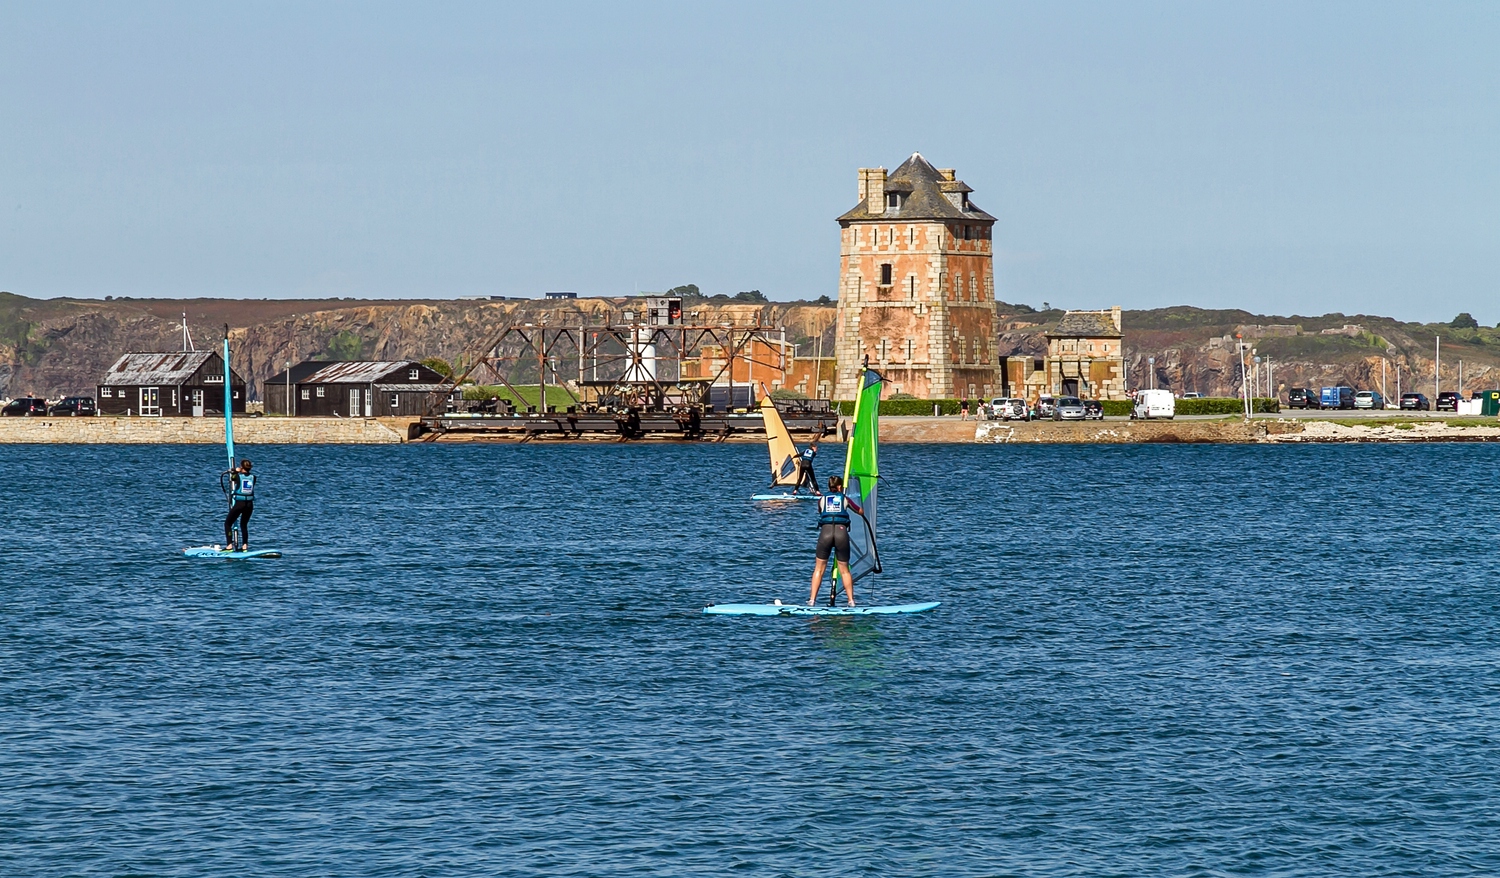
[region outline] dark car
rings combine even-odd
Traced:
[[[48,409],[47,414],[51,416],[65,415],[70,416],[94,416],[97,412],[95,401],[92,397],[67,397]]]
[[[1288,391],[1288,407],[1306,409],[1319,407],[1319,398],[1316,392],[1307,388],[1294,388]]]
[[[1435,406],[1435,410],[1440,411],[1457,411],[1457,404],[1462,398],[1460,394],[1455,392],[1440,392],[1437,396]]]
[[[1418,393],[1403,393],[1399,402],[1399,408],[1403,410],[1428,411],[1432,408],[1429,399],[1424,394]]]
[[[44,398],[21,397],[13,400],[0,409],[0,415],[7,416],[45,416],[47,412],[47,404]]]
[[[1104,416],[1102,404],[1099,400],[1088,399],[1083,401],[1085,412],[1085,419],[1103,420]]]

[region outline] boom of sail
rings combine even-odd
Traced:
[[[853,424],[847,448],[844,477],[846,495],[854,497],[863,510],[851,516],[850,537],[850,573],[855,582],[870,574],[881,572],[876,537],[877,532],[878,454],[878,415],[884,377],[867,366],[863,372],[860,391],[856,400]]]

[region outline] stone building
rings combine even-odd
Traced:
[[[1108,310],[1094,311],[1067,311],[1055,328],[1046,334],[1048,347],[1044,375],[1036,383],[1054,395],[1077,396],[1092,399],[1126,399],[1121,308],[1116,306]]]
[[[858,170],[858,205],[837,219],[841,227],[841,276],[837,308],[835,397],[845,400],[855,398],[859,370],[865,358],[882,372],[891,393],[904,392],[920,398],[988,397],[999,384],[994,327],[994,289],[991,231],[996,219],[976,206],[968,197],[972,189],[956,178],[954,169],[937,169],[918,153],[890,173],[883,168]]]

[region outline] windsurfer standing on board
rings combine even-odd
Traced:
[[[822,495],[817,486],[813,463],[818,451],[820,436],[813,440],[810,445],[798,454],[799,481],[793,491],[800,490],[805,486],[815,495]]]
[[[255,476],[251,473],[252,465],[250,459],[242,459],[239,466],[229,471],[231,506],[224,523],[226,544],[226,551],[234,551],[234,523],[238,518],[240,539],[239,551],[248,551],[248,522],[253,512],[254,500]]]
[[[850,510],[862,514],[863,510],[856,501],[843,493],[843,479],[838,476],[831,476],[828,481],[828,493],[821,495],[818,502],[819,520],[819,536],[817,546],[817,558],[811,582],[809,606],[816,606],[830,553],[835,557],[839,574],[845,590],[848,606],[855,607],[855,600],[852,588],[853,580],[848,566],[850,554],[849,527],[851,523]]]

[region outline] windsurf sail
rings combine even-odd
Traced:
[[[855,582],[870,574],[881,572],[877,543],[878,416],[883,376],[866,366],[863,372],[860,391],[856,399],[852,428],[846,451],[844,478],[846,495],[855,498],[863,511],[853,515],[849,530],[850,544],[850,574]]]
[[[766,394],[762,398],[760,407],[767,435],[772,479],[771,486],[796,486],[800,481],[800,474],[797,462],[797,449],[770,395]]]

